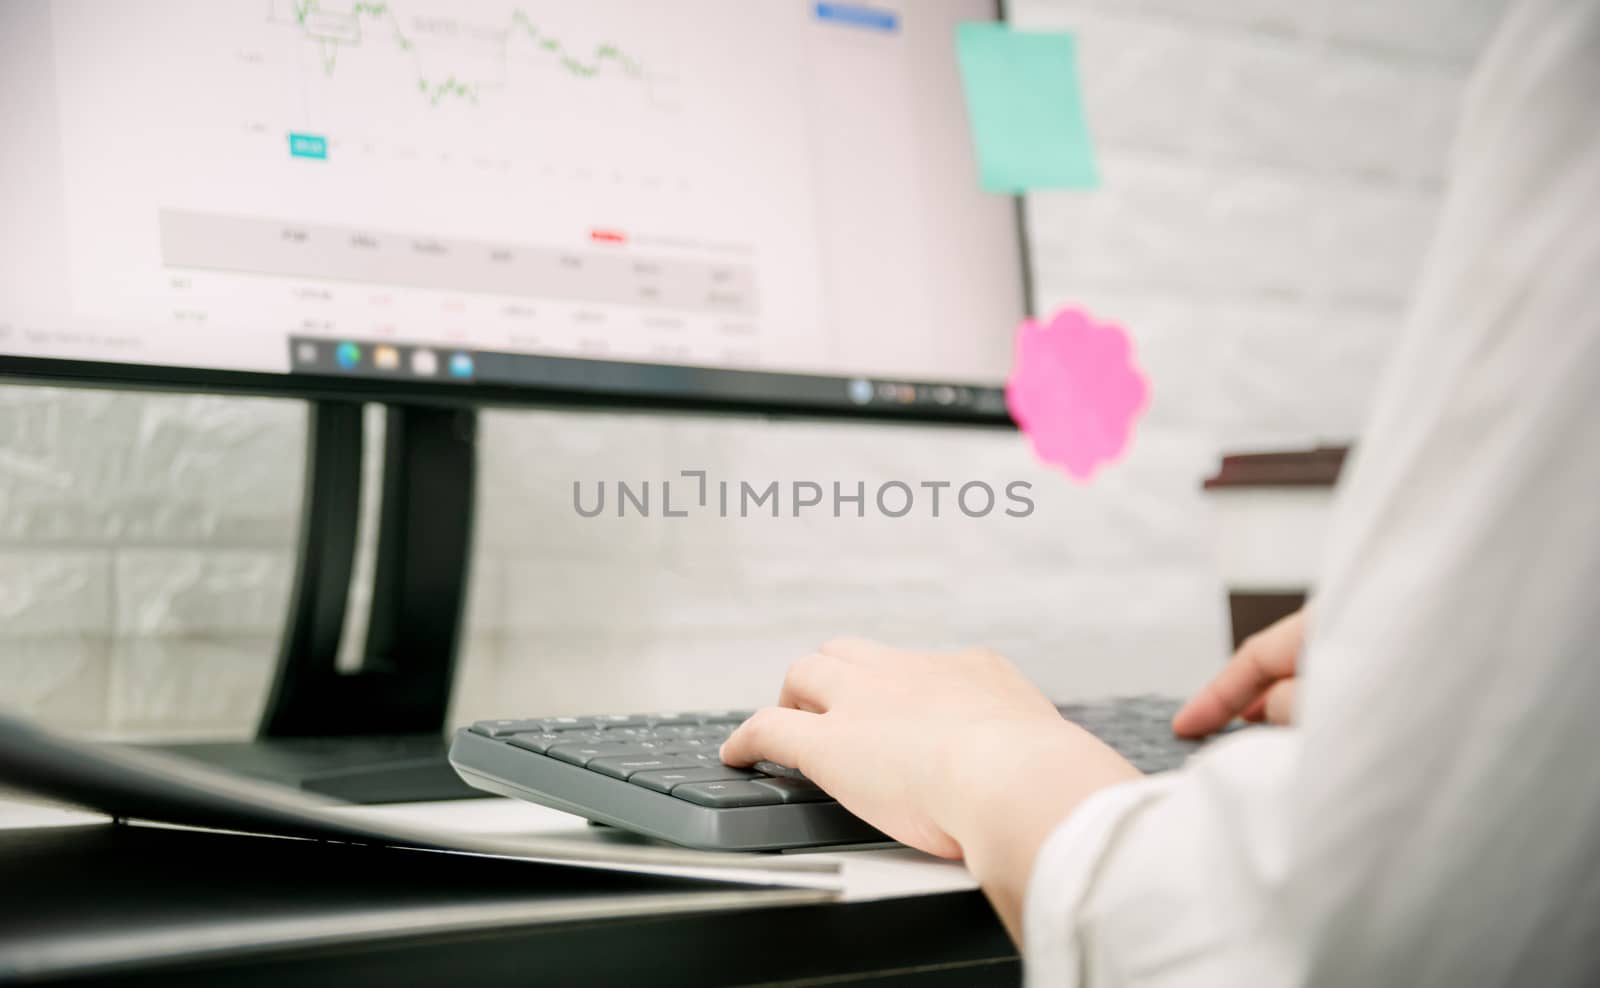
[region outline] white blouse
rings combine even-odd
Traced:
[[[1355,986],[1600,985],[1600,1],[1535,0],[1519,4],[1502,27],[1469,88],[1446,207],[1410,319],[1341,492],[1304,658],[1296,728],[1251,730],[1214,744],[1182,770],[1111,788],[1086,801],[1049,837],[1034,866],[1025,912],[1025,951],[1029,985],[1350,985]]]

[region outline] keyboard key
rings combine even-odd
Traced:
[[[722,711],[707,711],[699,714],[700,722],[707,725],[724,723],[736,725],[741,723],[753,715],[754,711],[750,710],[724,710]]]
[[[745,780],[741,781],[685,783],[672,788],[671,795],[700,805],[717,808],[776,805],[783,802],[781,792],[757,782]]]
[[[607,738],[639,740],[656,740],[656,734],[654,729],[647,726],[607,726],[602,732]]]
[[[474,733],[493,738],[503,738],[518,733],[543,731],[541,720],[526,720],[500,719],[479,721],[473,724],[470,729]]]
[[[546,753],[552,745],[562,743],[571,743],[572,739],[563,733],[543,732],[529,732],[512,735],[506,740],[512,745],[542,754]]]
[[[697,738],[675,738],[657,743],[663,753],[674,754],[697,754],[702,752],[719,750],[720,744]]]
[[[596,725],[593,717],[557,717],[538,720],[540,730],[552,732],[571,730],[594,730]]]
[[[651,750],[635,744],[608,742],[580,742],[578,743],[563,743],[551,745],[545,753],[551,757],[586,768],[596,758],[611,756],[653,756]]]
[[[685,723],[658,725],[651,730],[657,737],[690,737],[697,736],[698,732],[703,729],[697,723]]]
[[[701,766],[690,768],[639,771],[630,776],[627,781],[662,793],[669,793],[675,786],[687,783],[741,780],[756,778],[756,773],[749,770],[723,766]]]
[[[755,763],[752,767],[757,771],[767,776],[798,779],[802,780],[807,779],[800,770],[781,765],[771,761],[763,760]]]
[[[683,752],[676,750],[679,746],[678,739],[665,739],[663,740],[635,741],[638,746],[659,755],[690,753],[696,749],[693,749]]]
[[[644,771],[697,767],[700,763],[671,756],[646,754],[642,754],[599,757],[589,761],[586,766],[589,770],[620,779],[629,779],[633,774]]]
[[[591,718],[595,726],[602,729],[640,727],[648,726],[648,717],[641,715],[609,714],[611,715],[601,715]]]
[[[778,793],[784,803],[802,803],[827,801],[831,799],[821,788],[807,779],[786,777],[754,779],[753,784],[768,788]]]
[[[589,729],[587,730],[572,730],[559,732],[563,737],[566,743],[585,743],[616,742],[633,743],[634,739],[617,737],[611,737],[608,732],[597,730]]]
[[[700,724],[700,717],[695,714],[687,714],[672,712],[665,712],[648,715],[649,724],[657,727],[670,726],[687,726],[692,727]]]

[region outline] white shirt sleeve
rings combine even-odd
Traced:
[[[1049,838],[1035,864],[1025,911],[1025,952],[1030,985],[1395,985],[1600,984],[1600,481],[1600,4],[1591,0],[1536,0],[1519,5],[1502,27],[1469,91],[1444,215],[1412,314],[1341,492],[1305,658],[1297,727],[1246,732],[1211,746],[1181,771],[1110,789],[1085,802]]]

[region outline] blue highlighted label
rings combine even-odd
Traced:
[[[815,15],[818,20],[835,22],[840,24],[885,32],[896,32],[899,25],[898,15],[894,12],[859,4],[820,2],[815,4]]]
[[[471,378],[474,371],[474,365],[471,355],[463,352],[456,352],[451,357],[449,367],[451,376],[457,378]]]
[[[291,156],[295,157],[322,160],[327,159],[327,139],[323,136],[290,132],[288,136]]]

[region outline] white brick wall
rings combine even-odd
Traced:
[[[494,411],[483,420],[483,474],[466,648],[455,718],[547,711],[760,703],[773,693],[785,663],[825,637],[848,632],[925,646],[987,643],[1008,652],[1058,697],[1196,684],[1224,654],[1223,597],[1210,561],[1210,515],[1196,487],[1220,448],[1354,436],[1380,360],[1396,333],[1438,207],[1451,125],[1470,65],[1498,18],[1503,0],[1016,0],[1011,11],[1019,26],[1078,31],[1088,108],[1106,183],[1097,193],[1037,193],[1028,203],[1040,311],[1074,301],[1127,324],[1153,383],[1153,402],[1128,459],[1083,488],[1033,464],[1020,437],[983,431]],[[112,735],[245,734],[258,714],[273,663],[292,563],[305,415],[293,402],[7,387],[0,388],[0,702],[69,728]],[[655,479],[698,467],[732,480],[1032,480],[1038,507],[1032,518],[578,519],[570,505],[573,480]]]

